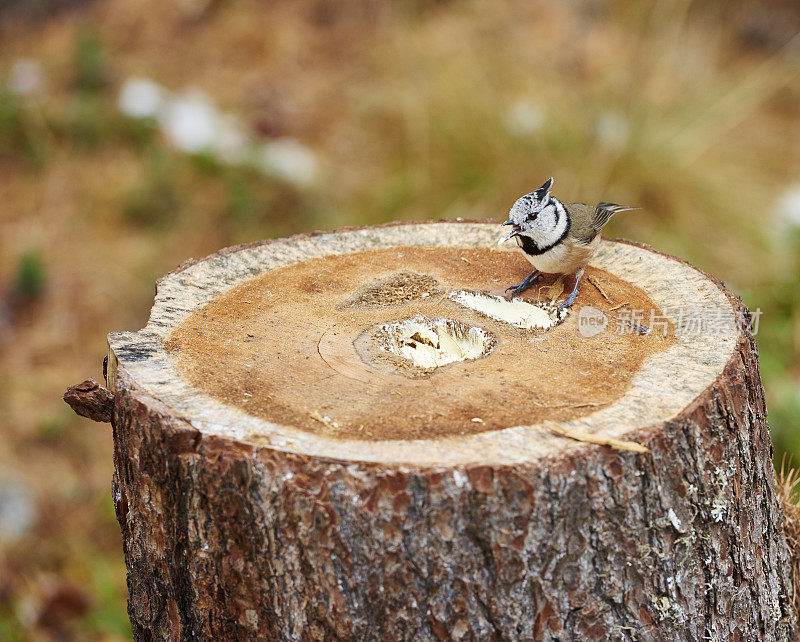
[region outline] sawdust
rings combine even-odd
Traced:
[[[369,284],[361,288],[351,297],[337,307],[340,311],[350,308],[368,309],[402,305],[411,301],[436,295],[439,290],[439,283],[429,275],[410,272],[402,272]]]

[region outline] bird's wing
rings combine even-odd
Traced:
[[[595,208],[592,226],[598,232],[605,226],[613,215],[618,212],[637,209],[636,207],[623,206],[611,203],[601,202]]]
[[[570,236],[583,243],[588,243],[592,241],[615,213],[628,210],[639,209],[634,207],[622,206],[612,203],[602,202],[594,207],[579,203],[571,203],[567,205],[571,216],[572,226]]]
[[[594,219],[594,208],[588,205],[581,203],[567,203],[565,205],[570,217],[570,227],[569,236],[582,243],[588,244],[596,236],[597,232],[592,223]]]

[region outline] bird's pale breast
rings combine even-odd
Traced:
[[[588,244],[578,242],[568,237],[564,241],[545,253],[538,255],[532,255],[522,252],[535,269],[545,273],[571,274],[587,264],[597,249],[600,239],[599,235]]]

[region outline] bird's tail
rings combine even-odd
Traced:
[[[598,231],[604,226],[605,226],[613,215],[619,212],[640,209],[639,207],[623,206],[612,203],[602,202],[597,205],[595,209],[593,225],[594,229]]]

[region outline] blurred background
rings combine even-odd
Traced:
[[[91,376],[100,379],[106,332],[141,328],[146,322],[157,278],[182,262],[232,244],[336,226],[454,217],[503,219],[515,198],[555,175],[555,194],[565,200],[610,200],[644,208],[611,221],[607,236],[625,236],[687,259],[722,279],[754,309],[762,309],[757,339],[777,455],[800,452],[800,9],[798,1],[579,0],[490,3],[448,0],[138,0],[0,0],[0,640],[121,640],[129,638],[121,539],[110,496],[112,453],[110,427],[76,417],[60,399],[66,387]]]

